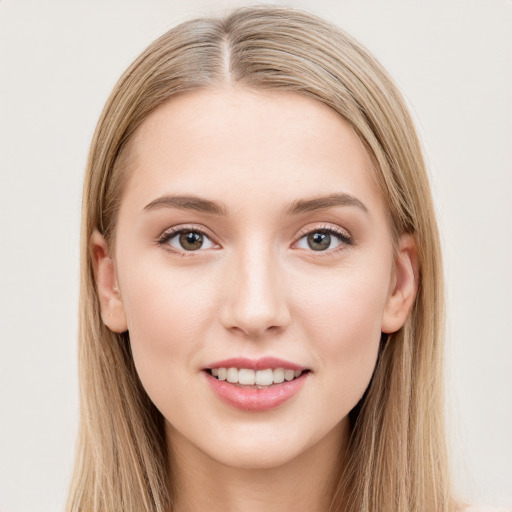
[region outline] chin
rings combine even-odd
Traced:
[[[260,443],[254,442],[244,445],[239,445],[233,446],[221,451],[216,450],[209,454],[211,458],[224,465],[232,468],[250,470],[267,470],[281,467],[299,458],[301,454],[305,451],[305,447],[290,445],[286,445],[276,446],[277,443],[262,442]]]
[[[265,425],[261,424],[232,430],[229,435],[217,440],[211,439],[204,451],[212,459],[228,467],[240,469],[255,470],[263,470],[276,469],[291,463],[311,461],[310,457],[315,453],[322,452],[330,454],[338,453],[348,421],[348,417],[346,422],[342,420],[331,428],[326,425],[315,429],[315,425],[308,424],[282,425]]]

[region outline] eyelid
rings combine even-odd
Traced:
[[[347,241],[352,239],[351,234],[345,229],[333,224],[327,224],[324,223],[316,225],[309,225],[302,228],[298,233],[296,239],[298,240],[304,236],[313,232],[320,231],[325,231],[337,234],[343,239]]]

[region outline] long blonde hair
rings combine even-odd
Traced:
[[[232,83],[254,89],[296,91],[328,105],[353,126],[374,162],[375,177],[386,200],[395,236],[405,232],[414,234],[419,252],[420,282],[416,303],[403,329],[383,338],[375,372],[363,399],[351,413],[352,429],[338,487],[334,490],[331,510],[374,512],[452,511],[443,420],[442,362],[443,358],[443,281],[439,239],[425,165],[415,128],[399,91],[378,62],[354,39],[330,24],[310,14],[286,8],[265,6],[239,9],[222,18],[205,18],[186,22],[164,34],[142,53],[119,80],[104,108],[91,145],[83,194],[79,355],[81,414],[75,469],[67,507],[68,511],[162,512],[173,505],[172,468],[168,468],[163,417],[152,404],[138,380],[130,351],[129,334],[114,334],[102,323],[88,242],[94,229],[98,229],[111,244],[124,181],[125,150],[136,129],[158,106],[182,92]]]

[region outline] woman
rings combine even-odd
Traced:
[[[305,13],[273,7],[239,9],[223,19],[200,19],[182,24],[158,39],[130,66],[116,86],[102,114],[92,144],[84,188],[80,357],[82,411],[79,445],[68,510],[172,511],[213,510],[450,511],[458,509],[451,495],[444,436],[442,386],[443,284],[439,240],[421,149],[404,101],[386,72],[356,41],[326,22]]]

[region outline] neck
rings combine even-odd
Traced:
[[[167,432],[174,498],[172,512],[197,512],[207,510],[211,512],[254,512],[264,510],[268,512],[309,512],[313,510],[320,512],[330,511],[333,489],[341,470],[340,461],[344,453],[348,437],[348,423],[342,422],[325,437],[317,443],[296,457],[276,467],[256,468],[230,467],[214,459],[190,443],[179,433],[167,424]]]

